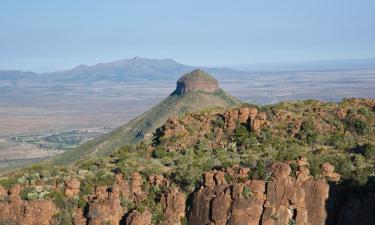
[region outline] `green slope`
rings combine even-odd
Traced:
[[[190,92],[183,95],[179,95],[173,93],[161,102],[146,112],[137,117],[125,125],[121,126],[107,134],[81,145],[75,149],[66,152],[54,159],[52,163],[60,165],[68,164],[81,159],[96,155],[108,155],[123,145],[136,143],[141,141],[145,135],[151,134],[159,127],[165,123],[168,118],[173,115],[180,115],[187,112],[193,112],[211,108],[223,107],[224,108],[233,107],[239,104],[239,100],[223,91],[222,89],[219,89],[213,93],[207,93],[202,91]]]

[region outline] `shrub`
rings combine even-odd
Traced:
[[[242,193],[242,196],[247,199],[249,199],[251,194],[251,190],[248,186],[244,186]]]
[[[0,185],[4,187],[5,189],[9,189],[12,185],[18,183],[18,178],[19,180],[18,176],[12,176],[12,177],[0,179]]]
[[[153,157],[161,159],[159,158],[162,158],[166,157],[170,154],[168,152],[161,148],[156,148],[153,152]]]
[[[344,122],[349,130],[352,132],[354,132],[360,135],[364,135],[368,133],[369,132],[369,128],[368,124],[364,121],[362,119],[351,116],[350,116],[346,118],[345,118]]]
[[[368,143],[363,146],[364,152],[364,154],[367,160],[375,160],[375,145],[370,143]]]
[[[223,118],[220,116],[219,116],[213,121],[213,125],[216,127],[223,128],[225,123],[224,122]]]
[[[237,125],[236,129],[235,127],[234,136],[236,141],[240,144],[246,143],[245,142],[250,136],[248,135],[250,135],[248,130],[245,126],[241,125]]]
[[[60,190],[56,191],[54,191],[49,194],[48,197],[53,200],[55,204],[58,208],[63,209],[65,205],[65,197],[64,193]]]
[[[28,200],[28,194],[34,191],[34,187],[25,187],[25,189],[24,187],[20,193],[20,196],[22,200]]]
[[[298,135],[299,139],[308,143],[309,144],[313,144],[317,142],[318,135],[315,129],[315,127],[314,120],[311,118],[304,120],[301,125],[300,131]]]

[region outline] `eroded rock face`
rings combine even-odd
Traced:
[[[2,186],[0,184],[0,199],[4,198],[7,194],[8,191]]]
[[[238,181],[229,183],[223,182],[215,182],[213,179],[218,171],[204,174],[204,184],[193,196],[193,204],[188,216],[189,220],[189,224],[202,224],[223,225],[227,224],[240,225],[287,225],[294,222],[300,225],[324,225],[327,218],[326,203],[328,198],[329,188],[327,181],[323,180],[314,181],[308,174],[308,169],[301,165],[296,179],[290,176],[291,169],[288,164],[280,163],[272,165],[272,179],[267,183],[262,180],[244,180],[245,174],[249,173],[248,169],[237,166],[233,168],[227,168],[225,172]]]
[[[258,112],[257,108],[251,107],[242,107],[242,108],[229,111],[224,114],[224,117],[226,128],[227,133],[232,133],[235,129],[237,125],[237,121],[238,122],[243,125],[244,125],[250,130],[254,132],[259,133],[262,127],[267,124],[267,116],[266,114],[262,112]]]
[[[183,94],[194,91],[202,91],[206,92],[211,93],[219,89],[218,85],[218,81],[215,79],[210,75],[199,69],[196,69],[190,73],[183,75],[177,82],[176,93],[180,95]]]
[[[79,194],[80,190],[80,181],[76,178],[72,178],[74,179],[67,180],[64,182],[65,188],[65,196],[69,198],[71,198]]]
[[[119,224],[119,223],[122,218],[125,211],[122,207],[120,201],[120,192],[119,188],[116,184],[111,190],[106,187],[98,187],[95,194],[92,199],[89,205],[89,209],[87,217],[88,217],[88,225],[95,225],[108,224],[115,225]]]
[[[160,201],[162,205],[165,209],[165,216],[166,220],[161,224],[163,225],[181,225],[181,219],[186,216],[185,215],[185,202],[186,197],[184,193],[177,191],[179,190],[175,188],[170,190],[167,194],[163,195]]]
[[[164,136],[168,138],[172,136],[177,134],[182,135],[187,133],[187,131],[183,125],[181,125],[177,117],[175,116],[173,116],[169,118],[168,119],[166,122],[164,132]]]
[[[150,225],[151,223],[152,215],[150,212],[146,211],[142,213],[141,213],[137,211],[132,211],[128,217],[127,217],[126,221],[126,225]]]
[[[5,196],[4,201],[0,201],[0,222],[7,224],[37,225],[49,225],[53,223],[53,217],[58,211],[54,203],[50,200],[45,200],[23,201],[19,196],[21,189],[20,185],[16,184],[11,187],[9,191],[9,195]]]
[[[330,187],[326,180],[334,182],[340,178],[331,164],[326,163],[322,164],[322,174],[318,180],[309,175],[308,162],[304,156],[295,161],[288,162],[298,166],[297,171],[292,171],[288,163],[276,163],[271,166],[266,180],[250,180],[251,172],[249,168],[236,165],[219,170],[215,170],[203,173],[203,182],[200,188],[192,193],[188,200],[187,195],[172,185],[168,179],[161,175],[150,175],[147,182],[143,181],[142,176],[138,173],[133,173],[130,180],[125,180],[121,174],[116,175],[115,183],[112,187],[98,186],[92,195],[87,196],[88,204],[86,209],[76,208],[72,210],[72,224],[77,225],[91,225],[114,224],[143,225],[152,224],[152,210],[146,207],[142,212],[135,210],[131,211],[120,203],[122,198],[136,206],[146,200],[148,189],[158,187],[164,191],[155,199],[161,208],[165,218],[159,225],[180,225],[187,212],[188,224],[195,225],[205,224],[216,225],[287,225],[291,224],[306,225],[350,225],[357,224],[370,225],[375,224],[375,191],[367,191],[365,196],[348,195],[340,199],[336,197],[341,195],[337,186]],[[20,198],[22,187],[16,183],[8,190],[0,186],[0,224],[51,225],[56,225],[56,219],[54,215],[61,212],[51,200],[43,200],[25,201]],[[70,179],[61,190],[76,189],[78,185],[73,185]]]
[[[323,174],[322,175],[326,177],[329,181],[333,181],[336,182],[340,180],[340,176],[339,174],[334,172],[334,166],[329,163],[328,164],[327,162],[322,165]]]

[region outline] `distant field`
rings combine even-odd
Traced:
[[[51,156],[82,142],[100,135],[109,130],[125,123],[147,109],[156,104],[175,89],[175,80],[166,80],[164,81],[144,81],[124,83],[100,83],[89,85],[61,85],[35,84],[24,84],[15,86],[11,84],[0,84],[0,167],[23,163]],[[244,101],[259,104],[271,104],[276,102],[311,98],[330,101],[337,101],[345,97],[360,97],[375,98],[375,71],[361,70],[363,71],[336,71],[314,72],[251,73],[239,76],[220,76],[218,79],[223,89]],[[95,132],[80,132],[88,129],[95,130]]]

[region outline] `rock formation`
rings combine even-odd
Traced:
[[[69,198],[71,198],[78,194],[80,191],[80,181],[76,178],[72,178],[74,179],[66,180],[64,184],[65,184],[65,196]]]
[[[126,210],[122,208],[120,201],[120,190],[116,184],[111,190],[105,187],[101,187],[97,188],[95,194],[92,199],[89,205],[89,209],[87,217],[88,217],[88,225],[100,225],[104,223],[111,225],[118,225],[123,216]]]
[[[176,93],[180,95],[190,92],[195,91],[202,91],[206,92],[211,93],[219,89],[218,85],[218,81],[212,77],[212,76],[199,69],[195,70],[182,76],[177,82]]]
[[[258,112],[257,108],[251,107],[240,107],[242,108],[238,109],[231,110],[225,113],[224,116],[226,127],[226,131],[229,133],[233,132],[236,127],[237,123],[238,122],[243,125],[244,125],[250,130],[254,132],[259,133],[261,129],[261,127],[267,124],[267,116],[266,114],[262,112]]]
[[[151,223],[152,215],[150,212],[146,211],[142,213],[141,213],[137,211],[132,211],[128,217],[127,217],[126,221],[126,225],[150,225]]]
[[[0,203],[0,224],[11,224],[34,225],[50,225],[53,221],[53,217],[58,211],[53,201],[49,200],[41,200],[25,201],[20,199],[21,186],[17,184],[11,187],[9,191],[7,196],[3,197],[3,199]]]
[[[305,167],[300,166],[296,180],[290,176],[291,170],[290,165],[283,163],[277,163],[272,166],[272,174],[269,181],[240,179],[238,178],[245,178],[249,170],[240,167],[228,168],[224,171],[218,171],[204,174],[204,185],[193,196],[193,202],[191,210],[189,213],[189,224],[202,224],[223,225],[227,224],[236,225],[287,225],[291,224],[306,225],[324,225],[327,218],[326,203],[328,198],[329,188],[327,181],[323,180],[315,180],[308,175],[308,171]],[[235,182],[227,183],[224,181],[212,179],[217,176],[222,177],[224,172],[236,180]]]
[[[181,219],[185,217],[185,204],[186,198],[184,193],[180,192],[176,189],[173,189],[166,194],[162,196],[161,200],[160,200],[162,205],[165,209],[165,214],[166,220],[161,224],[164,225],[181,225]]]

